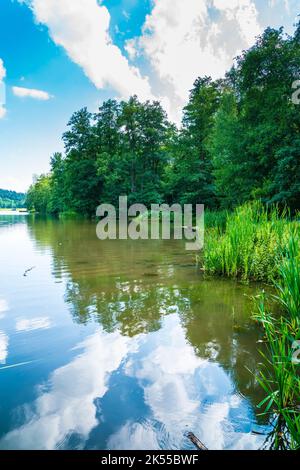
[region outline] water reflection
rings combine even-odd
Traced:
[[[107,378],[111,372],[118,368],[122,359],[126,353],[126,339],[117,333],[109,336],[96,333],[77,346],[75,350],[83,350],[70,363],[63,367],[56,369],[51,375],[47,384],[41,385],[38,398],[27,410],[27,423],[20,427],[8,433],[0,442],[0,447],[6,449],[53,449],[57,447],[64,447],[71,433],[75,433],[82,448],[90,432],[97,424],[95,398],[100,399],[107,391]]]
[[[128,449],[156,449],[160,448],[175,449],[190,447],[183,432],[192,428],[210,449],[227,448],[256,448],[263,440],[251,434],[255,419],[249,402],[238,393],[229,377],[219,365],[196,356],[193,347],[187,343],[177,315],[172,315],[165,320],[161,330],[153,335],[140,335],[132,340],[116,332],[108,334],[100,330],[75,347],[77,356],[68,364],[55,370],[46,384],[40,384],[38,398],[26,410],[27,422],[7,434],[0,442],[1,449],[105,448]]]
[[[8,347],[9,339],[7,335],[4,332],[0,330],[0,364],[5,364],[8,353]]]
[[[2,298],[0,298],[0,319],[3,318],[4,318],[5,314],[8,310],[9,309],[8,304],[6,300]]]
[[[151,417],[159,427],[158,442],[160,447],[177,449],[187,447],[185,435],[182,431],[192,429],[210,449],[227,448],[239,446],[252,447],[258,444],[251,434],[255,420],[249,402],[242,398],[229,376],[220,365],[195,355],[194,348],[186,342],[184,332],[177,316],[173,315],[165,319],[165,325],[161,332],[152,339],[150,349],[148,339],[144,340],[135,358],[126,365],[126,373],[136,378],[143,389],[145,402],[151,411]],[[109,440],[120,444],[120,434],[122,430]],[[126,449],[126,441],[121,448]]]
[[[0,336],[0,359],[7,356],[8,334],[12,337],[12,351],[22,346],[18,361],[26,360],[30,349],[30,360],[43,359],[39,369],[33,365],[24,372],[33,384],[10,412],[0,443],[1,448],[50,449],[55,448],[122,449],[193,448],[184,434],[192,430],[209,448],[259,448],[264,437],[251,433],[259,428],[254,408],[261,398],[261,390],[246,367],[255,372],[260,359],[255,345],[260,335],[250,320],[251,303],[247,295],[253,294],[253,289],[235,283],[204,280],[195,267],[193,255],[184,251],[184,243],[177,241],[99,241],[95,235],[95,223],[68,220],[62,221],[28,218],[21,231],[37,269],[25,279],[18,278],[19,290],[27,298],[26,313],[15,308],[14,333],[4,330]],[[49,305],[47,315],[36,315],[31,310],[44,309],[46,298]],[[9,388],[12,375],[3,377]],[[31,342],[24,342],[23,335],[30,335]],[[51,355],[58,344],[55,362]],[[16,279],[14,267],[11,274]],[[14,229],[20,230],[18,222]],[[40,335],[44,338],[42,347]]]
[[[42,329],[46,329],[51,327],[51,320],[47,317],[42,317],[38,318],[34,318],[30,319],[26,318],[22,319],[18,319],[16,322],[16,331],[30,331]]]

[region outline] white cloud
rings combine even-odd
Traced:
[[[23,98],[31,98],[39,100],[46,101],[50,99],[51,95],[47,92],[40,90],[22,87],[19,87],[15,86],[11,88],[15,96]]]
[[[47,329],[51,327],[51,320],[47,317],[38,317],[40,318],[25,319],[21,319],[17,320],[16,325],[16,331],[31,331],[39,329]]]
[[[180,112],[187,100],[189,91],[198,76],[210,75],[214,78],[221,77],[231,66],[234,58],[241,50],[251,46],[262,29],[258,22],[258,14],[253,0],[175,0],[153,0],[152,12],[146,17],[141,37],[128,39],[124,46],[128,57],[113,43],[109,33],[110,13],[100,0],[28,0],[38,22],[47,26],[51,37],[56,44],[62,46],[72,61],[79,65],[87,76],[98,89],[111,87],[122,99],[136,93],[141,100],[159,98],[172,119],[178,121],[180,117]],[[143,76],[138,67],[133,66],[130,62],[135,60],[138,54],[143,54],[151,69],[151,79],[147,76]]]
[[[5,102],[5,86],[4,79],[6,75],[6,72],[3,61],[0,57],[0,119],[4,117],[6,113]]]
[[[243,50],[253,45],[256,36],[262,32],[263,28],[259,21],[259,17],[254,0],[152,0],[152,10],[145,20],[141,36],[129,39],[124,43],[125,54],[113,42],[109,32],[110,14],[108,9],[101,0],[23,0],[30,5],[38,22],[47,26],[51,37],[56,44],[64,48],[70,59],[81,67],[86,75],[98,89],[110,87],[119,97],[126,98],[135,93],[141,99],[159,99],[168,112],[171,119],[179,122],[182,107],[186,104],[189,91],[198,76],[210,75],[214,78],[222,77],[231,66],[234,58]],[[267,7],[284,6],[288,12],[292,0],[268,0]],[[133,65],[138,55],[142,55],[147,67],[148,75],[143,75],[140,68]],[[124,18],[128,17],[127,9],[122,11]],[[114,28],[120,33],[118,25]]]
[[[0,364],[5,364],[6,362],[7,357],[8,353],[8,349],[9,339],[7,335],[2,331],[0,331]]]
[[[231,66],[234,58],[241,50],[250,46],[254,43],[255,37],[262,31],[258,21],[258,14],[254,2],[250,0],[184,0],[154,0],[154,4],[151,14],[147,16],[143,28],[143,33],[141,37],[136,39],[138,52],[145,55],[148,59],[157,78],[159,91],[163,91],[172,105],[172,110],[175,115],[185,103],[194,80],[199,76],[210,75],[214,78],[222,77]],[[132,48],[134,44],[132,40],[128,44],[130,55],[133,56]]]
[[[125,42],[125,46],[124,46],[126,51],[128,55],[131,60],[135,59],[137,55],[136,43],[137,43],[136,39],[130,39]]]
[[[122,97],[127,98],[132,94],[136,94],[142,99],[152,98],[151,89],[147,78],[141,76],[140,72],[136,67],[130,66],[127,59],[117,46],[113,44],[109,33],[110,15],[106,7],[99,4],[97,0],[31,0],[31,6],[38,22],[47,25],[50,35],[55,43],[63,47],[70,58],[82,68],[87,76],[97,88],[111,87]]]

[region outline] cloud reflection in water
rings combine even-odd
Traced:
[[[51,376],[46,390],[42,390],[40,395],[35,402],[28,422],[22,426],[8,433],[0,442],[0,447],[7,449],[53,449],[59,446],[70,434],[75,433],[80,435],[82,447],[90,432],[97,424],[95,399],[103,396],[107,390],[107,383],[110,373],[118,368],[127,351],[127,339],[116,333],[108,335],[97,332],[78,345],[76,349],[82,349],[81,353],[68,364],[55,370]]]
[[[113,413],[118,416],[118,407],[138,407],[133,393],[124,394],[127,398],[122,401],[123,387],[128,387],[125,377],[130,377],[142,392],[144,406],[138,419],[120,418],[115,427],[110,429],[105,439],[106,445],[109,449],[182,449],[190,446],[185,435],[187,431],[192,431],[211,449],[237,448],[256,449],[262,444],[263,437],[250,434],[251,426],[255,420],[249,402],[238,394],[230,376],[214,359],[214,352],[211,359],[197,356],[193,347],[187,342],[184,330],[176,313],[165,318],[162,329],[149,335],[141,334],[133,338],[126,337],[117,332],[109,334],[99,330],[76,347],[80,352],[70,363],[55,370],[51,375],[46,387],[39,387],[40,394],[32,406],[30,415],[24,425],[8,433],[0,442],[0,447],[8,449],[41,449],[68,448],[68,441],[71,436],[76,436],[77,448],[90,448],[88,441],[92,430],[102,425],[99,410],[102,406],[102,398],[110,393],[110,385],[109,380],[112,374],[118,372],[119,379],[117,394],[119,400]],[[101,448],[101,443],[92,442],[92,447]]]

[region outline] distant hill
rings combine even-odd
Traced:
[[[23,193],[19,193],[14,191],[8,190],[0,189],[0,208],[12,209],[25,207],[25,199],[26,195]]]

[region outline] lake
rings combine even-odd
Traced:
[[[96,223],[87,221],[45,219],[27,215],[0,215],[0,449],[195,449],[186,436],[190,430],[210,449],[257,449],[262,446],[267,429],[266,422],[258,414],[256,405],[265,397],[253,375],[258,369],[261,357],[257,349],[260,332],[250,318],[252,306],[250,296],[255,294],[257,288],[230,281],[204,279],[195,262],[195,253],[184,251],[184,241],[111,240],[102,242],[96,238]]]

